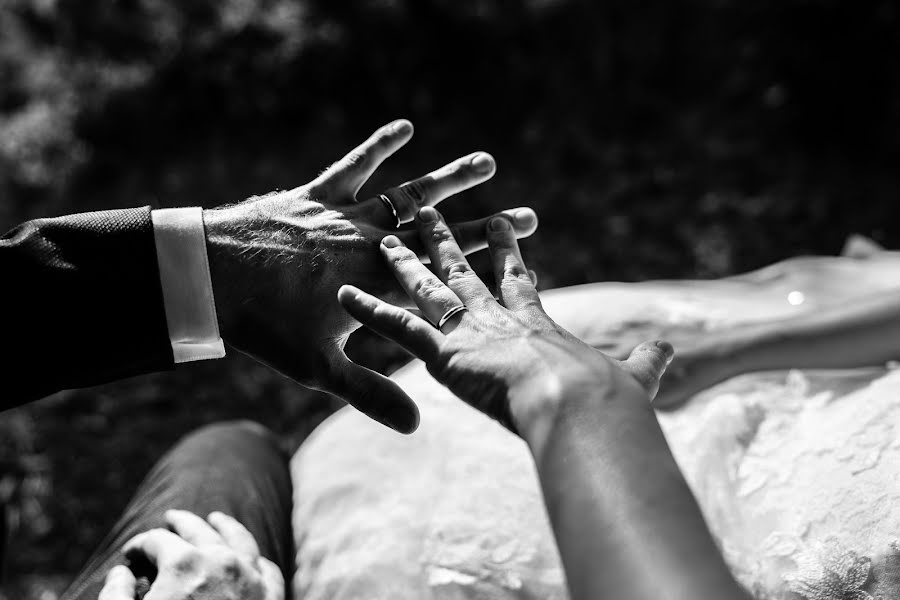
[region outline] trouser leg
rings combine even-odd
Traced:
[[[60,600],[96,600],[106,575],[112,567],[124,561],[120,548],[136,534],[154,528],[166,526],[163,519],[166,509],[181,509],[193,512],[204,518],[211,512],[218,511],[231,515],[247,527],[257,540],[262,554],[280,566],[288,583],[292,572],[291,485],[287,455],[279,448],[274,435],[261,426],[250,422],[233,422],[207,426],[185,437],[153,467],[113,529]]]

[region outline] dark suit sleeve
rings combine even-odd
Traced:
[[[98,212],[25,222],[0,238],[0,333],[4,350],[0,365],[0,411],[63,389],[95,385],[138,374],[173,368],[173,356],[169,341],[149,207]]]

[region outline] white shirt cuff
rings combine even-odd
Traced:
[[[168,329],[175,363],[221,358],[225,356],[224,344],[219,331],[208,260],[202,211],[200,207],[151,210],[155,242]]]

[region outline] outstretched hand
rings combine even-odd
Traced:
[[[416,219],[421,241],[437,274],[422,264],[414,251],[397,236],[385,237],[380,250],[404,290],[422,312],[427,321],[348,284],[339,290],[340,303],[360,322],[385,337],[395,341],[424,361],[434,377],[465,401],[523,435],[548,413],[561,408],[554,404],[574,389],[589,391],[593,397],[637,397],[649,401],[657,391],[660,378],[672,356],[672,347],[663,341],[640,344],[625,361],[613,359],[587,345],[559,326],[546,314],[519,251],[515,233],[505,218],[491,219],[487,236],[499,297],[495,299],[488,288],[473,271],[452,232],[434,208],[421,208]]]
[[[306,386],[334,394],[376,420],[403,433],[417,428],[418,412],[412,400],[391,380],[351,362],[342,350],[350,334],[360,326],[334,300],[338,288],[345,281],[360,286],[389,301],[402,302],[406,298],[382,259],[378,248],[383,237],[392,232],[415,252],[425,253],[416,230],[397,227],[411,220],[419,207],[430,206],[489,179],[496,172],[493,157],[480,151],[463,157],[435,171],[359,201],[356,194],[382,162],[410,140],[413,132],[411,123],[401,119],[376,131],[371,137],[306,186],[251,199],[237,205],[204,211],[210,266],[222,335],[226,342]],[[452,229],[465,253],[484,248],[487,218],[479,220],[453,224]],[[532,210],[522,208],[501,213],[520,237],[532,234],[538,223]]]

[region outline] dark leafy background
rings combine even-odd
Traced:
[[[465,218],[524,203],[538,210],[542,228],[524,247],[545,288],[595,281],[724,276],[802,253],[835,254],[849,232],[863,233],[888,246],[898,246],[898,156],[900,149],[900,6],[889,0],[528,0],[388,0],[361,2],[322,0],[0,0],[0,230],[37,216],[124,206],[214,205],[305,182],[379,125],[401,115],[414,121],[418,132],[410,147],[383,167],[372,189],[408,178],[474,149],[491,150],[500,164],[496,180],[445,205],[449,218]],[[55,396],[0,416],[0,497],[12,496],[6,586],[11,598],[60,588],[105,533],[152,462],[181,435],[204,422],[246,416],[270,425],[294,448],[339,403],[307,391],[238,355],[218,361]],[[354,342],[354,356],[386,371],[403,359],[365,336]]]

